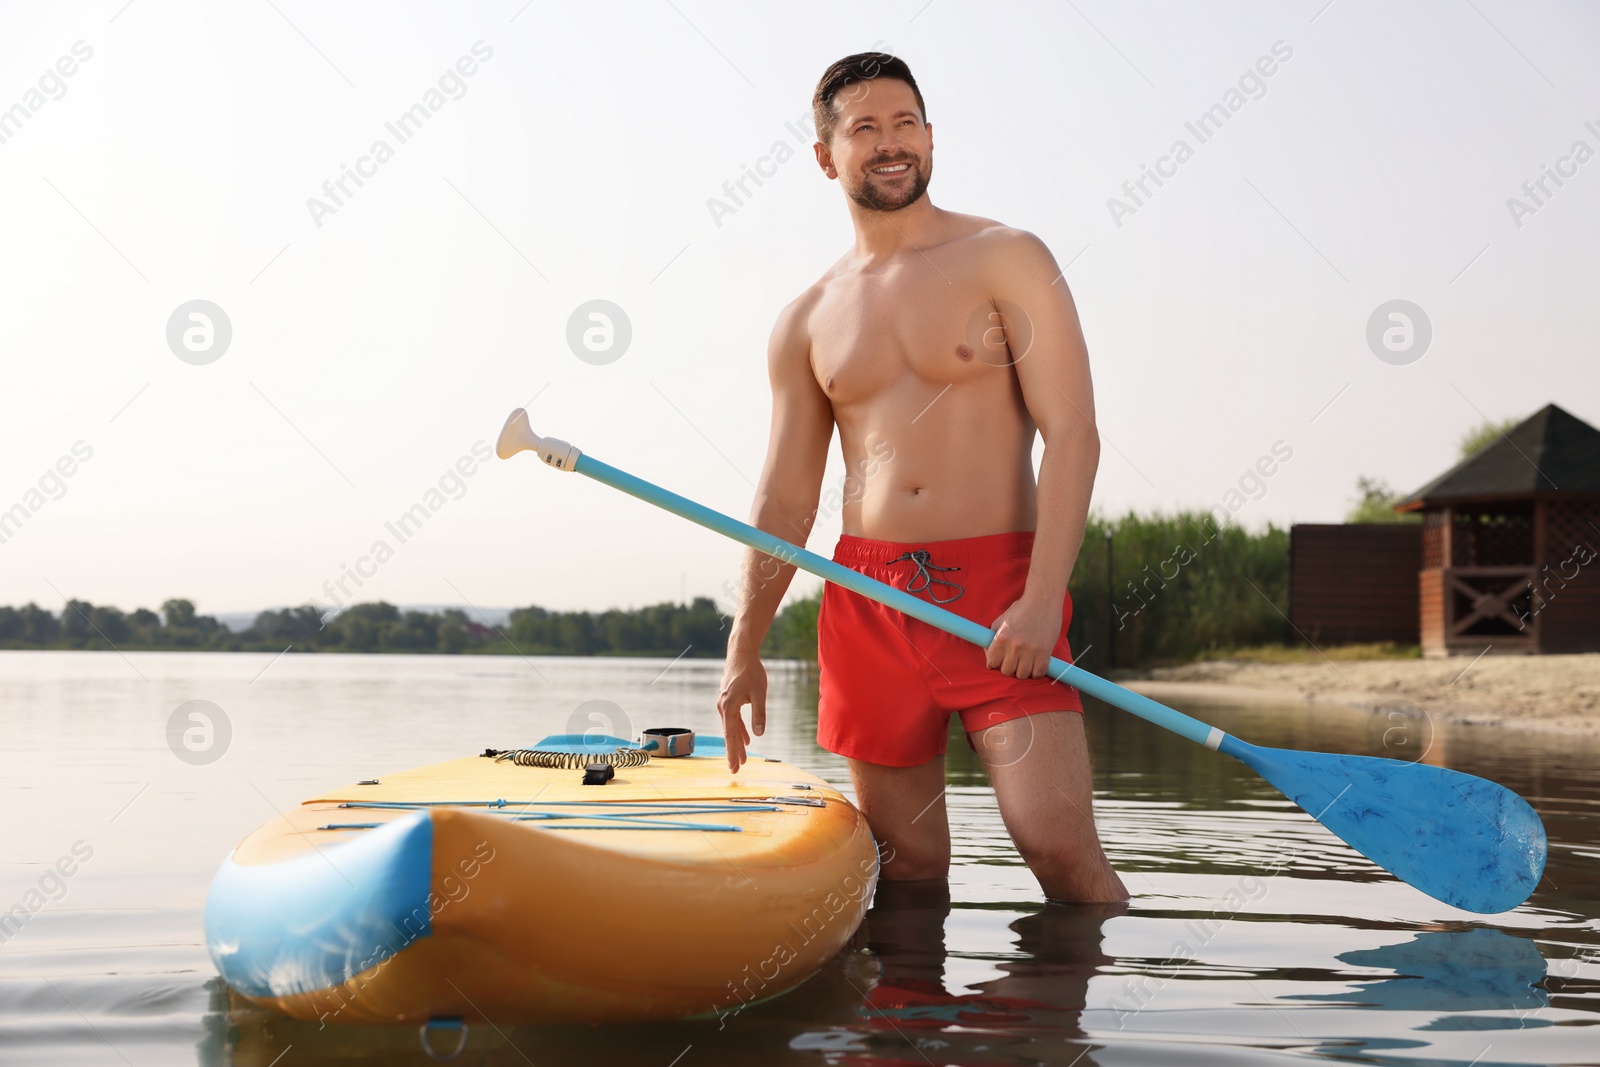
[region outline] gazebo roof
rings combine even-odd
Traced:
[[[1495,497],[1530,497],[1558,493],[1600,493],[1600,430],[1551,403],[1396,505],[1396,511],[1413,511],[1435,504],[1472,498]]]

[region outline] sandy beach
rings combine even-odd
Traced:
[[[1149,671],[1122,684],[1156,699],[1188,699],[1283,703],[1302,702],[1333,704],[1370,710],[1408,710],[1448,722],[1501,725],[1513,728],[1600,737],[1600,653],[1574,655],[1453,657],[1446,659],[1387,659],[1285,664],[1234,660],[1207,661]]]

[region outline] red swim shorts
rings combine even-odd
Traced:
[[[968,734],[1012,719],[1045,712],[1083,710],[1078,690],[1048,678],[1016,679],[986,665],[986,650],[830,582],[824,590],[818,626],[819,689],[818,744],[836,754],[884,766],[917,766],[945,753],[949,715],[959,713]],[[835,561],[989,627],[1023,594],[1031,558],[1033,532],[1018,532],[910,545],[843,535],[833,556]],[[1052,654],[1071,663],[1067,634],[1072,602],[1066,597],[1062,609],[1062,630]]]

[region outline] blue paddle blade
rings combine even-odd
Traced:
[[[1509,789],[1481,778],[1431,765],[1373,757],[1299,751],[1253,746],[1228,736],[1219,750],[1242,761],[1349,845],[1398,878],[1446,904],[1477,913],[1500,913],[1519,906],[1530,896],[1543,874],[1548,843],[1541,821],[1529,804]]]

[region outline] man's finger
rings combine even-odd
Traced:
[[[756,736],[764,735],[765,725],[765,698],[764,693],[753,693],[751,697],[751,729]]]
[[[986,650],[986,664],[990,669],[999,667],[1010,640],[1006,623],[1002,622],[995,629],[995,635]]]

